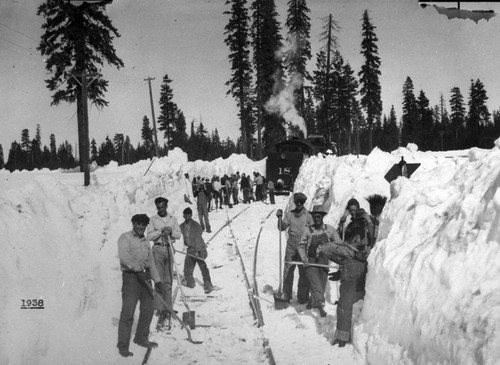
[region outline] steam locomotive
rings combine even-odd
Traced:
[[[311,135],[306,139],[295,137],[289,139],[275,144],[271,150],[267,152],[266,173],[266,178],[273,181],[275,184],[276,194],[289,194],[293,189],[294,182],[298,175],[301,165],[306,158],[319,153],[324,153],[329,149],[334,149],[330,143],[327,143],[325,137],[318,135]]]

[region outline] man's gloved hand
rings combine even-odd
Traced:
[[[144,271],[140,271],[142,272],[137,272],[135,273],[137,278],[138,282],[144,285],[147,283],[147,273]]]
[[[339,281],[341,278],[341,271],[339,270],[340,271],[332,272],[328,274],[330,282],[331,281]]]
[[[161,281],[159,281],[155,283],[155,289],[158,294],[162,294],[163,292],[163,285]]]
[[[278,209],[276,213],[276,216],[279,218],[283,216],[283,212],[282,209]]]
[[[309,261],[308,258],[304,258],[306,259],[302,259],[302,261],[304,265],[305,268],[307,268],[311,265],[309,265]]]

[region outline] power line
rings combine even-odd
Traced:
[[[24,36],[29,39],[33,40],[33,41],[37,42],[40,40],[37,40],[26,34],[11,27],[1,22],[0,21],[0,25],[1,25],[15,32]]]

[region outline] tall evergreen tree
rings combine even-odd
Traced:
[[[430,103],[423,90],[421,90],[417,102],[418,113],[419,133],[417,137],[416,142],[421,150],[426,151],[432,149],[435,136],[433,136],[434,126],[432,114],[432,111],[429,106]]]
[[[160,103],[160,114],[158,118],[159,126],[160,124],[159,130],[164,132],[164,137],[167,141],[167,145],[170,146],[172,138],[173,131],[175,123],[175,119],[178,111],[178,106],[173,100],[173,91],[170,85],[172,81],[167,74],[163,77],[163,81],[161,87],[159,105]]]
[[[402,145],[405,146],[410,142],[414,143],[418,135],[417,125],[418,117],[418,111],[416,98],[414,92],[414,87],[412,79],[408,76],[403,86],[403,107],[401,141]]]
[[[241,139],[245,153],[248,154],[247,145],[247,141],[250,137],[246,134],[247,128],[247,124],[251,122],[251,118],[248,112],[252,110],[247,108],[251,95],[252,69],[250,59],[250,44],[249,24],[250,20],[246,6],[247,0],[227,0],[225,5],[231,5],[231,10],[223,12],[231,17],[225,28],[225,33],[226,37],[225,42],[229,49],[229,59],[231,66],[231,78],[225,83],[229,88],[227,94],[232,96],[236,100],[239,111]]]
[[[97,144],[94,138],[93,138],[91,142],[91,146],[90,157],[91,162],[96,161],[97,163],[98,157],[98,153]]]
[[[56,141],[55,136],[54,134],[50,134],[49,141],[50,139],[50,169],[56,169],[60,167],[60,164],[59,159],[57,153]]]
[[[471,84],[468,104],[469,108],[466,122],[467,142],[467,147],[483,147],[480,143],[482,138],[481,133],[485,126],[489,124],[491,115],[486,105],[488,98],[482,82],[478,79],[475,81],[471,80]]]
[[[465,112],[464,99],[459,87],[453,87],[451,90],[451,94],[449,102],[450,104],[450,118],[451,128],[454,134],[453,142],[451,147],[455,149],[464,147],[462,144],[464,140],[465,136]]]
[[[305,100],[304,87],[304,81],[310,77],[307,68],[307,62],[312,58],[310,40],[310,20],[309,16],[310,10],[307,6],[306,0],[288,0],[288,7],[287,18],[285,24],[288,30],[286,39],[289,47],[286,57],[285,63],[287,67],[288,75],[293,79],[297,79],[301,80],[301,86],[295,92],[295,106],[301,116],[304,116],[304,104]]]
[[[171,145],[168,147],[173,148],[178,147],[184,150],[186,146],[188,138],[186,131],[186,122],[185,117],[182,111],[178,110],[176,116],[174,120],[174,127],[172,133],[172,138]]]
[[[108,103],[104,98],[104,94],[107,90],[108,82],[100,74],[100,69],[106,64],[119,68],[124,65],[121,59],[117,56],[112,43],[114,38],[120,36],[118,32],[105,12],[105,2],[95,4],[85,3],[78,7],[61,0],[47,0],[38,7],[37,14],[46,20],[42,26],[43,32],[38,49],[45,58],[45,67],[51,76],[46,82],[48,89],[53,92],[51,105],[57,105],[62,101],[73,103],[77,100],[77,113],[81,171],[84,171],[88,154],[88,130],[85,126],[84,119],[84,109],[82,101],[82,90],[79,79],[83,79],[87,75],[92,75],[94,81],[88,84],[87,93],[88,98],[98,107],[106,107]]]
[[[119,162],[119,166],[124,164],[124,157],[125,153],[124,148],[124,144],[125,140],[124,139],[124,135],[120,133],[119,135],[118,133],[114,135],[113,139],[114,153],[118,162]]]
[[[330,105],[330,99],[332,91],[330,87],[332,75],[331,73],[332,67],[332,58],[338,47],[338,39],[337,35],[339,32],[340,28],[337,22],[333,18],[331,13],[325,20],[320,41],[323,43],[322,50],[325,56],[324,63],[324,86],[321,91],[324,105]],[[323,106],[321,109],[323,110],[324,119],[321,123],[326,127],[329,123],[329,110]],[[329,142],[332,138],[328,133],[328,128],[325,128],[327,133],[325,136]]]
[[[369,148],[371,152],[373,144],[373,124],[375,120],[380,117],[382,110],[381,91],[381,87],[379,79],[381,62],[378,53],[378,48],[377,43],[378,39],[375,33],[375,26],[372,25],[367,10],[364,10],[362,21],[362,34],[361,53],[364,57],[365,61],[359,73],[360,79],[359,81],[361,86],[360,90],[361,98],[361,104],[366,113],[369,130]]]
[[[152,157],[154,154],[153,146],[154,146],[153,136],[153,132],[150,126],[149,120],[146,115],[143,118],[143,122],[141,130],[141,135],[143,142],[143,146],[145,150],[147,153],[148,157]]]
[[[266,103],[274,93],[279,93],[283,87],[283,67],[281,53],[279,52],[282,46],[282,38],[280,34],[280,26],[276,9],[275,0],[254,0],[251,6],[253,12],[252,17],[253,20],[251,29],[255,83],[256,122],[257,142],[256,154],[258,159],[262,159],[262,129],[264,128],[264,138],[266,147],[284,139],[286,135],[282,122],[282,119],[268,112],[265,108]]]

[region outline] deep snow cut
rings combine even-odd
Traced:
[[[388,153],[376,149],[368,156],[313,156],[304,162],[294,188],[309,196],[305,208],[322,203],[329,212],[324,221],[336,226],[350,197],[354,197],[368,210],[367,196],[379,193],[389,198],[381,217],[379,239],[369,258],[366,301],[358,303],[358,314],[355,321],[353,345],[341,350],[330,345],[335,329],[335,283],[328,283],[328,315],[324,320],[311,311],[298,312],[292,308],[277,312],[265,300],[272,300],[272,294],[261,293],[265,325],[261,330],[252,325],[245,291],[239,291],[232,239],[237,239],[245,257],[251,259],[259,225],[269,213],[259,247],[258,288],[278,284],[277,256],[277,231],[273,208],[292,208],[291,200],[280,198],[275,207],[257,202],[241,215],[246,222],[234,220],[231,234],[223,232],[210,243],[209,256],[217,286],[235,289],[219,294],[229,307],[225,309],[209,300],[197,309],[197,314],[217,317],[218,333],[199,331],[192,336],[207,336],[201,350],[184,341],[182,331],[161,340],[156,356],[168,356],[172,363],[222,363],[233,360],[243,364],[266,363],[261,338],[269,339],[278,363],[300,364],[307,360],[319,363],[354,364],[494,364],[500,356],[500,249],[500,139],[492,149],[433,153],[419,151],[414,145]],[[120,287],[121,283],[116,244],[119,234],[131,229],[130,218],[135,213],[154,214],[154,197],[167,196],[170,210],[181,222],[185,193],[194,201],[188,177],[239,173],[265,172],[265,160],[253,162],[244,156],[234,155],[224,160],[188,162],[184,152],[176,148],[166,157],[127,166],[108,165],[93,172],[91,185],[84,189],[82,174],[44,171],[11,173],[0,170],[0,235],[3,247],[0,266],[4,289],[0,295],[0,362],[7,364],[109,364],[138,363],[138,357],[124,361],[116,351],[117,320],[121,306]],[[384,180],[385,172],[402,157],[408,162],[420,162],[420,166],[410,179],[400,177],[391,184]],[[214,232],[244,207],[210,213]],[[44,309],[21,309],[22,300],[43,299]],[[314,355],[306,355],[299,344],[305,343]]]

